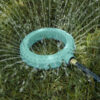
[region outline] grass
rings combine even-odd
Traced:
[[[84,4],[82,0],[70,0],[65,8],[65,11],[63,12],[64,7],[66,0],[61,0],[64,1],[58,0],[47,0],[49,1],[39,0],[43,2],[38,2],[37,0],[31,1],[33,0],[21,0],[15,1],[11,0],[7,1],[5,0],[1,0],[0,3],[0,11],[3,13],[0,13],[0,100],[100,100],[100,83],[95,82],[91,77],[86,76],[83,72],[79,70],[74,66],[67,66],[64,62],[61,66],[61,67],[56,69],[42,70],[35,69],[29,66],[22,62],[20,63],[17,62],[22,60],[19,58],[15,59],[9,59],[18,56],[19,54],[19,46],[21,41],[24,37],[26,33],[27,34],[33,30],[34,30],[45,27],[54,27],[62,29],[71,33],[75,39],[77,49],[76,47],[75,55],[78,60],[78,61],[87,66],[90,70],[94,72],[98,75],[100,76],[100,40],[100,27],[97,25],[100,24],[100,20],[95,18],[100,15],[99,9],[91,15],[92,12],[96,9],[100,7],[100,2],[85,1]],[[46,40],[44,43],[50,44],[49,46],[45,46],[48,50],[47,54],[54,53],[60,48],[57,48],[56,41],[54,43],[49,41],[50,40]],[[35,50],[42,50],[37,52],[39,53],[46,53],[44,47],[39,42],[39,46],[37,43]],[[46,8],[50,7],[50,3],[51,1],[51,11],[47,9]],[[49,49],[50,47],[51,45],[53,49]],[[76,14],[74,13],[78,10],[77,9],[79,10]],[[80,15],[81,16],[79,21],[78,19]],[[83,3],[83,6],[79,6]],[[43,6],[37,6],[41,4]],[[84,36],[83,33],[87,33]],[[88,27],[86,25],[89,23]],[[92,5],[88,5],[86,4],[91,4]],[[94,4],[93,6],[92,4],[93,2]],[[78,8],[80,7],[80,11]],[[87,13],[83,12],[86,11]],[[90,22],[93,21],[93,23]],[[4,60],[8,59],[10,60]],[[86,21],[83,20],[85,19]]]
[[[44,39],[40,41],[39,41],[34,44],[33,45],[31,49],[33,51],[38,54],[43,55],[48,55],[53,54],[59,51],[64,48],[64,43],[58,40],[52,39]],[[41,49],[40,50],[40,48],[41,48]]]
[[[100,94],[99,96],[100,90],[100,85],[99,83],[95,83],[92,78],[87,78],[84,73],[79,70],[75,67],[74,66],[70,66],[66,67],[66,65],[62,64],[62,66],[58,69],[51,69],[46,71],[44,70],[37,70],[33,68],[26,66],[26,64],[19,64],[10,68],[9,67],[2,70],[1,69],[0,78],[0,89],[1,87],[0,94],[0,99],[3,100],[41,100],[39,99],[46,100],[69,100],[91,100],[96,99],[94,100],[99,100]],[[89,68],[90,69],[97,74],[100,75],[99,71],[100,69],[99,65],[100,65],[99,59],[97,55],[99,54],[100,50],[98,49],[93,48],[93,50],[89,49],[88,54],[92,54],[89,52],[94,52],[93,57],[91,55],[90,58],[87,54],[83,55],[84,54],[75,56],[79,59],[82,59],[79,61],[88,66]],[[88,48],[88,46],[92,46],[94,42],[91,42],[96,39],[98,42],[99,40],[99,34],[100,36],[99,30],[95,31],[98,32],[97,36],[94,34],[87,36],[87,43],[85,44],[83,44],[87,47],[84,49]],[[95,45],[97,48],[99,44],[97,43]],[[97,56],[97,58],[93,58]]]

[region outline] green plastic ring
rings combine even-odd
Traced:
[[[73,57],[74,57],[75,44],[74,41],[73,37],[68,33],[67,32],[60,29],[54,28],[43,28],[32,32],[25,37],[22,41],[20,45],[20,55],[22,59],[26,64],[35,68],[44,69],[55,68],[60,67],[60,66],[63,60],[64,61],[65,61],[66,64],[69,64],[70,59]],[[30,49],[33,44],[40,40],[44,39],[45,38],[50,39],[54,39],[62,41],[65,45],[63,49],[62,49],[56,53],[51,55],[39,55],[34,52],[33,53]]]

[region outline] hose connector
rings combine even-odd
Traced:
[[[77,64],[75,63],[79,62],[74,58],[73,57],[70,61],[70,64],[75,65]]]

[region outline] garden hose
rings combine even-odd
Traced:
[[[78,62],[75,58],[72,58],[70,61],[70,63],[76,66],[77,66],[77,68],[81,70],[86,73],[86,74],[91,76],[91,78],[92,76],[94,80],[98,82],[100,82],[100,77],[96,75],[96,74],[92,72],[84,66]]]

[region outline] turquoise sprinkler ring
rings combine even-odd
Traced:
[[[41,69],[45,69],[54,68],[60,67],[60,66],[62,63],[63,60],[66,64],[69,64],[70,59],[75,56],[74,55],[75,46],[73,37],[68,33],[67,32],[60,29],[54,28],[43,28],[32,32],[25,37],[22,41],[20,45],[20,55],[22,59],[26,64],[35,68]],[[42,40],[43,39],[53,39],[61,41],[65,44],[64,48],[54,54],[50,55],[39,55],[29,49],[32,47],[33,43],[34,44],[40,40]]]

